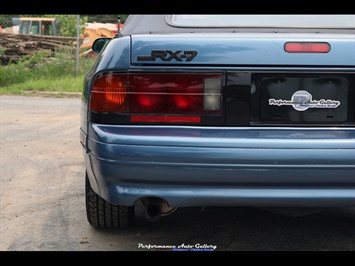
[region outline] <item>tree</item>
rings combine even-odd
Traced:
[[[0,17],[0,25],[1,25],[3,29],[7,27],[11,27],[13,26],[12,19],[14,17],[18,17],[22,15],[10,14],[11,15],[7,14],[1,14]]]
[[[75,37],[77,34],[77,21],[78,15],[70,15],[64,14],[66,15],[51,14],[53,15],[44,15],[44,17],[52,17],[58,19],[58,20],[60,24],[60,29],[63,36],[70,37]],[[79,26],[80,28],[79,32],[81,35],[84,31],[85,25],[86,22],[87,24],[88,17],[79,15]]]

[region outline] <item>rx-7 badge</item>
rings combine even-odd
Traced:
[[[184,50],[186,51],[179,50],[175,51],[175,52],[171,50],[152,50],[150,56],[137,56],[137,61],[154,61],[158,58],[159,58],[164,61],[170,61],[174,59],[177,61],[183,61],[184,58],[185,60],[186,61],[192,61],[196,56],[198,52],[194,50]]]

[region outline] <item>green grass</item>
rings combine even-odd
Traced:
[[[19,62],[0,67],[0,95],[52,95],[56,97],[62,97],[66,96],[79,95],[82,91],[85,74],[89,71],[94,62],[94,58],[79,58],[79,68],[76,76],[76,66],[75,57],[66,51],[58,51],[54,58],[49,58],[47,53],[39,53],[33,56],[24,58]]]
[[[56,78],[55,77],[51,78],[46,77],[42,78],[34,79],[28,79],[20,83],[11,84],[0,87],[0,95],[18,95],[25,94],[29,92],[43,91],[54,92],[60,92],[64,93],[69,92],[81,92],[84,78],[84,75],[80,75],[82,76],[72,77],[68,76]]]

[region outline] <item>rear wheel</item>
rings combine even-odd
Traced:
[[[96,228],[127,228],[132,224],[134,216],[134,207],[117,205],[114,205],[106,201],[97,194],[91,187],[87,174],[86,173],[85,181],[86,207],[87,219],[90,225]]]

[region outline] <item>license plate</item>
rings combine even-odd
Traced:
[[[262,77],[260,83],[260,118],[262,122],[280,122],[303,123],[341,123],[346,121],[348,116],[349,81],[347,78],[336,76],[321,76],[311,77],[307,76],[299,77],[277,76],[279,77]]]

